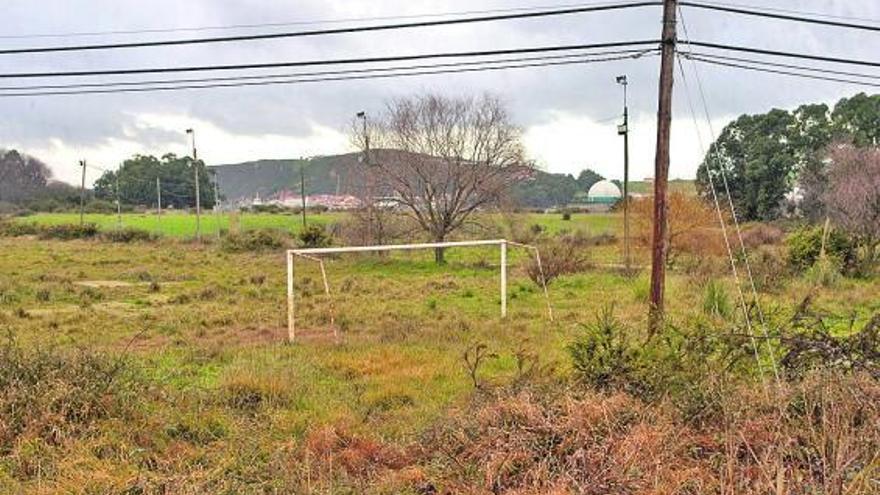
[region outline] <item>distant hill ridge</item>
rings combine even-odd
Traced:
[[[211,166],[217,176],[221,192],[228,201],[246,203],[257,197],[264,199],[269,198],[282,191],[298,192],[300,188],[300,169],[304,177],[306,195],[327,194],[353,194],[357,186],[355,170],[362,156],[359,151],[345,154],[321,156],[299,159],[265,159],[234,164]],[[576,196],[585,194],[588,185],[581,184],[571,174],[553,173],[537,170],[533,179],[516,187],[514,193],[515,198],[522,207],[547,208],[568,205]],[[649,192],[650,188],[645,183],[631,182],[633,193]],[[693,190],[693,181],[675,181],[682,190]],[[381,149],[373,153],[382,153]]]

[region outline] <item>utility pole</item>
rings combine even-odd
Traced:
[[[301,164],[300,169],[300,182],[301,204],[302,226],[304,230],[306,226],[306,201],[304,181],[304,174],[303,167]]]
[[[161,198],[161,188],[160,179],[157,175],[156,180],[157,202],[157,225],[159,233],[161,233],[161,213],[162,209]]]
[[[214,205],[214,212],[216,227],[216,234],[218,241],[221,237],[220,228],[220,221],[219,217],[220,209],[218,185],[218,180],[216,172],[216,168],[213,175]]]
[[[668,231],[667,216],[668,212],[667,189],[669,163],[674,61],[676,46],[676,18],[677,0],[664,0],[661,55],[661,64],[659,86],[657,135],[655,161],[654,196],[654,216],[652,250],[651,291],[649,321],[649,334],[656,334],[661,328],[664,317],[665,270],[668,247]]]
[[[80,227],[84,226],[84,205],[85,193],[86,169],[87,165],[85,160],[80,160],[79,164],[82,169],[82,174],[80,194]]]
[[[115,188],[117,211],[117,230],[121,229],[122,225],[121,208],[121,201],[119,189],[119,171],[117,171],[115,175]]]
[[[628,83],[626,74],[616,77],[616,82],[622,86],[624,95],[623,120],[623,124],[618,127],[618,134],[623,135],[624,141],[624,169],[623,192],[624,232],[624,261],[627,274],[631,273],[630,239],[629,230],[629,217],[628,213],[629,203],[628,185],[629,179],[629,173],[628,118],[627,87]]]
[[[192,153],[195,182],[195,194],[196,216],[196,236],[197,240],[201,241],[200,216],[201,211],[200,204],[200,195],[199,172],[195,134],[195,130],[191,128],[186,130],[187,134],[191,135],[192,141]]]

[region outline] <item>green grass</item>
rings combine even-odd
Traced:
[[[535,224],[543,226],[549,233],[557,233],[563,230],[583,230],[591,234],[615,233],[621,221],[619,214],[573,214],[570,221],[564,221],[561,214],[535,214],[518,214],[514,216],[516,223],[527,226]],[[196,230],[196,215],[179,212],[166,212],[159,218],[153,213],[136,214],[128,213],[122,215],[122,225],[159,233],[165,236],[177,238],[194,238]],[[269,214],[241,213],[237,215],[241,230],[263,228],[279,229],[295,233],[301,229],[301,216],[293,214]],[[79,224],[79,213],[40,213],[18,218],[18,222],[32,222],[42,225]],[[208,236],[215,235],[218,230],[229,230],[230,215],[226,213],[216,214],[207,211],[201,218],[201,234]],[[96,224],[102,231],[117,228],[119,218],[113,214],[84,214],[84,222]],[[328,212],[319,214],[309,214],[306,221],[325,225],[342,222],[347,214],[343,212]],[[477,220],[490,226],[504,224],[501,215],[481,215]]]

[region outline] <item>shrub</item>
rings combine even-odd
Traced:
[[[628,340],[628,330],[613,316],[613,307],[607,307],[598,313],[595,323],[581,326],[581,335],[568,346],[576,376],[581,381],[595,388],[602,389],[614,388],[627,382],[637,367],[638,349]]]
[[[326,247],[332,244],[332,240],[322,225],[312,223],[307,225],[298,235],[298,239],[301,246],[308,248]]]
[[[94,199],[84,204],[83,211],[86,213],[105,214],[116,213],[117,209],[115,202],[108,201],[106,200]]]
[[[574,238],[568,236],[543,244],[540,248],[541,266],[539,267],[535,259],[531,258],[526,268],[527,275],[537,285],[542,285],[542,269],[543,271],[543,281],[549,285],[554,280],[562,275],[577,273],[586,269],[588,262],[587,252],[579,247]]]
[[[130,227],[125,227],[125,228],[106,231],[101,234],[101,239],[111,242],[123,243],[140,242],[146,242],[155,241],[159,237],[155,234],[146,230]]]
[[[743,244],[748,248],[756,248],[760,246],[779,244],[784,239],[784,231],[778,227],[764,223],[755,223],[755,224],[747,226],[741,232]]]
[[[40,230],[36,224],[10,221],[0,221],[0,236],[5,237],[17,237],[29,235],[37,235]]]
[[[82,225],[74,224],[62,224],[46,226],[39,229],[38,236],[42,239],[72,240],[77,239],[90,239],[96,237],[99,233],[97,225],[90,223],[86,223]]]
[[[287,234],[281,231],[272,229],[257,229],[247,231],[240,233],[231,233],[224,238],[222,242],[222,248],[227,251],[234,252],[241,252],[271,250],[277,250],[286,247],[288,243],[288,238]]]
[[[766,245],[757,248],[749,252],[749,265],[755,285],[757,290],[768,291],[775,290],[782,286],[790,274],[790,269],[787,265],[778,247]]]
[[[799,271],[803,271],[811,267],[815,264],[821,253],[825,231],[823,227],[817,226],[813,227],[804,227],[790,234],[785,241],[788,251],[788,261],[791,266]],[[835,229],[830,229],[825,240],[825,254],[839,261],[843,270],[850,270],[855,266],[857,255],[855,245],[850,238],[843,233]]]

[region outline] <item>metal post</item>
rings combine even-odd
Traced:
[[[196,217],[196,236],[197,240],[201,240],[200,217],[201,210],[200,205],[200,184],[196,142],[194,129],[191,128],[186,130],[186,133],[191,135],[192,141],[192,153],[195,182],[195,195]]]
[[[676,18],[677,0],[665,0],[663,14],[662,47],[658,103],[658,114],[654,187],[654,218],[652,247],[651,304],[649,318],[649,334],[656,334],[661,328],[664,316],[665,268],[668,246],[668,227],[667,222],[668,208],[667,193],[670,145],[673,79],[673,74],[676,43]]]
[[[304,231],[307,223],[306,216],[307,218],[306,208],[307,204],[306,203],[305,189],[304,180],[304,172],[302,164],[300,167],[300,184],[301,202],[301,206],[302,226]]]
[[[219,241],[221,235],[220,233],[221,229],[219,213],[220,213],[220,208],[218,186],[218,179],[215,170],[213,183],[214,199],[214,212],[216,231],[216,236]]]
[[[629,180],[629,157],[628,136],[629,132],[628,123],[628,115],[627,92],[628,81],[626,75],[621,75],[616,78],[617,83],[623,86],[624,99],[623,118],[623,125],[618,128],[618,134],[623,136],[624,140],[624,169],[623,192],[624,233],[624,260],[625,268],[628,274],[630,273],[631,265],[630,249],[629,220],[628,210],[629,204],[628,184]]]
[[[501,301],[501,317],[504,318],[507,316],[507,242],[503,240],[500,244],[500,255],[501,273],[500,277],[501,285],[500,289]]]

